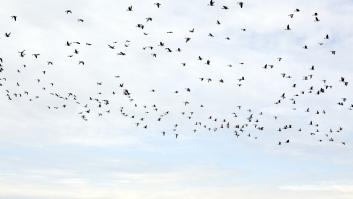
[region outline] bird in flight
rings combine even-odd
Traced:
[[[13,15],[10,17],[15,21],[17,21],[17,16]]]
[[[154,4],[158,7],[156,8],[160,8],[161,4],[162,3],[157,2],[155,3]]]

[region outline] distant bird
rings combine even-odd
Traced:
[[[243,9],[243,4],[245,3],[241,2],[238,2],[238,3],[241,9],[242,7]]]
[[[25,55],[25,50],[17,52],[20,54],[20,57],[24,57]]]
[[[289,27],[289,23],[286,27],[286,30],[291,30],[290,25]]]
[[[17,16],[13,15],[13,16],[10,17],[15,21],[17,21]]]
[[[156,8],[160,8],[161,4],[161,3],[158,2],[154,4],[158,7]]]

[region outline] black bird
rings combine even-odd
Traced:
[[[24,57],[26,54],[25,55],[25,50],[17,52],[20,53],[20,57]]]
[[[288,25],[287,25],[285,30],[291,30],[289,23]]]
[[[211,0],[210,1],[208,5],[210,6],[214,6],[215,5],[215,1]]]
[[[241,9],[242,7],[243,9],[243,4],[245,3],[241,2],[238,2],[238,3]]]
[[[160,8],[161,4],[161,3],[158,2],[154,4],[158,7],[156,8]]]
[[[17,16],[13,15],[13,16],[10,17],[15,21],[17,21]]]
[[[5,32],[5,37],[10,37],[11,33],[12,32],[7,32],[9,33]]]

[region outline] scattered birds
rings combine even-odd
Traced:
[[[152,121],[156,122],[164,128],[161,132],[163,137],[173,136],[177,139],[182,138],[183,130],[195,133],[206,132],[214,133],[221,131],[231,132],[236,138],[242,137],[255,140],[260,140],[262,131],[278,133],[286,137],[274,141],[273,144],[284,147],[295,142],[290,132],[296,131],[309,137],[314,136],[318,142],[337,143],[344,146],[348,144],[335,135],[344,131],[342,126],[334,127],[326,130],[316,117],[327,118],[330,114],[330,110],[325,107],[312,107],[301,100],[302,96],[309,97],[326,97],[337,87],[344,89],[350,88],[349,77],[339,77],[333,81],[319,79],[320,66],[315,65],[297,66],[299,70],[303,68],[303,75],[297,75],[283,67],[289,59],[280,55],[273,56],[267,62],[254,67],[243,57],[235,53],[233,60],[226,60],[222,66],[212,53],[207,55],[197,51],[192,58],[189,52],[201,37],[207,38],[203,45],[219,46],[223,43],[232,43],[236,35],[214,30],[225,28],[228,24],[227,20],[221,17],[213,19],[205,30],[196,24],[191,27],[185,27],[181,30],[161,27],[162,36],[150,30],[151,25],[158,22],[158,15],[145,16],[131,25],[141,37],[145,45],[141,46],[135,39],[120,38],[104,43],[103,48],[117,59],[128,59],[132,57],[131,48],[137,47],[143,53],[147,53],[151,63],[156,63],[164,56],[178,56],[179,62],[174,64],[171,58],[169,67],[176,65],[183,71],[195,79],[195,83],[204,86],[209,97],[219,97],[215,89],[224,88],[233,88],[228,91],[236,93],[243,89],[249,91],[248,84],[252,84],[251,74],[241,71],[242,68],[256,69],[259,73],[259,77],[273,74],[287,86],[286,90],[271,97],[275,98],[272,105],[305,115],[310,119],[304,124],[298,124],[277,114],[257,111],[255,106],[243,104],[231,107],[227,110],[229,114],[225,115],[217,112],[204,101],[194,100],[200,91],[192,85],[175,88],[169,88],[169,95],[180,102],[167,107],[159,104],[157,100],[150,104],[141,100],[137,97],[145,94],[137,95],[138,90],[129,88],[129,79],[124,79],[124,75],[113,74],[111,78],[117,82],[111,83],[109,78],[88,84],[96,89],[94,93],[88,93],[89,97],[84,97],[72,91],[64,92],[58,89],[58,84],[49,77],[57,74],[57,64],[66,60],[75,64],[77,70],[86,70],[92,67],[90,61],[84,56],[87,49],[93,49],[100,45],[92,41],[73,41],[68,38],[63,38],[63,45],[68,53],[61,56],[66,58],[59,62],[55,59],[48,57],[42,52],[34,52],[30,48],[16,50],[20,57],[14,56],[24,64],[7,68],[8,58],[0,57],[0,88],[3,92],[5,98],[11,103],[17,100],[25,99],[30,103],[41,100],[47,95],[57,100],[55,103],[47,102],[45,106],[48,111],[56,112],[75,106],[81,119],[85,122],[95,118],[104,118],[105,115],[117,113],[131,122],[134,127],[149,131],[155,125]],[[207,9],[232,14],[232,9],[239,8],[246,14],[247,8],[242,1],[226,5],[219,4],[212,0],[208,0]],[[296,17],[306,12],[297,8],[284,15],[284,19],[290,21],[283,24],[278,24],[278,30],[296,30]],[[36,76],[32,80],[36,88],[40,89],[41,94],[32,92],[21,78],[25,79],[28,72],[37,70],[32,63],[44,63],[41,69],[35,72]],[[349,111],[353,111],[353,102],[347,97],[338,97],[332,106]],[[315,48],[311,42],[288,47],[295,49],[303,48],[302,53],[311,53]],[[336,37],[329,32],[324,34],[316,47],[326,49],[326,41]],[[240,27],[236,27],[242,36],[246,37],[253,31],[253,27],[244,24]],[[317,13],[310,13],[308,21],[314,24],[325,20]],[[144,93],[158,97],[165,94],[158,88],[150,88]],[[133,10],[133,5],[130,5],[122,10],[128,17],[133,17],[139,10]],[[7,41],[15,41],[16,37],[10,37],[18,34],[13,30],[4,33]],[[165,9],[165,3],[156,2],[150,5],[157,11]],[[6,75],[8,70],[13,70],[17,77],[13,79]],[[72,9],[67,9],[61,14],[70,18],[72,13]],[[186,128],[181,130],[185,121],[193,124],[190,129]],[[86,16],[82,16],[76,20],[82,24]],[[269,86],[259,78],[259,86]],[[13,14],[9,20],[17,21],[18,17]],[[330,49],[330,53],[336,56],[336,49]],[[154,42],[153,36],[161,39]],[[167,128],[168,121],[174,124]],[[291,35],[297,31],[292,31],[285,35]],[[181,37],[175,36],[180,33],[185,35]],[[120,98],[127,100],[125,105]],[[99,66],[102,71],[105,66]],[[94,58],[99,60],[99,57],[89,57]],[[117,70],[122,66],[116,66]],[[215,68],[221,73],[215,72]],[[194,69],[195,74],[191,73]]]

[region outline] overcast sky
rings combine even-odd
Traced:
[[[154,0],[51,0],[0,0],[0,54],[4,70],[0,75],[0,199],[113,199],[117,198],[132,199],[197,199],[232,198],[255,199],[303,198],[338,199],[353,199],[353,111],[348,109],[353,102],[353,56],[353,0],[245,0],[242,10],[234,0],[216,0],[215,7],[210,7],[207,0],[160,0],[161,6],[157,8]],[[209,116],[230,120],[236,111],[244,121],[248,115],[247,109],[251,109],[255,118],[262,111],[261,124],[265,126],[264,132],[250,131],[236,139],[232,131],[220,130],[214,133],[204,128],[192,133],[194,120],[189,120],[180,113],[194,111],[193,117],[212,126]],[[299,91],[309,89],[311,85],[317,89],[324,85],[323,80],[334,87],[324,95],[303,95],[293,105],[289,99]],[[128,114],[146,118],[147,130],[135,125],[136,120],[120,115],[120,107],[124,107]],[[73,100],[65,102],[49,94],[56,93],[65,94],[74,92],[81,104],[76,104]],[[111,100],[109,106],[100,111],[88,97],[98,97]],[[91,111],[86,122],[79,116],[86,103],[90,103]],[[334,134],[335,142],[329,142],[325,134],[330,129],[336,130],[341,126],[342,132]],[[310,121],[320,124],[320,132],[313,136],[309,134],[316,129],[308,126]],[[294,125],[294,129],[281,134],[276,130],[288,124]],[[131,92],[132,102],[122,94],[121,83]],[[325,110],[325,115],[306,114],[308,106],[313,112]],[[279,105],[274,104],[284,92],[288,97]],[[28,91],[29,95],[18,99],[12,94]],[[171,111],[161,122],[155,121],[164,111]],[[158,46],[159,42],[172,49],[172,54]],[[67,41],[78,41],[81,45],[64,46]],[[200,77],[213,78],[212,83],[200,82]],[[278,146],[277,142],[291,139],[290,144]],[[346,87],[340,81],[341,76],[351,83]],[[336,104],[343,98],[348,98],[343,107]],[[305,82],[302,77],[313,74],[313,79]],[[238,79],[245,76],[242,86],[237,86]],[[262,69],[265,64],[274,65],[273,69]],[[21,58],[18,52],[25,49],[26,56]],[[315,22],[313,13],[318,13],[319,22]],[[146,46],[154,46],[154,50],[142,50]],[[63,103],[67,104],[66,108],[52,109],[56,106],[61,107]],[[285,73],[293,78],[282,78],[281,73]],[[160,108],[158,112],[153,111],[154,103]],[[173,133],[173,125],[178,123],[178,130]],[[144,30],[137,28],[136,24],[144,24]],[[133,6],[133,12],[126,12],[129,5]],[[80,53],[69,58],[75,49]],[[34,53],[40,53],[38,60],[33,57]],[[242,106],[244,111],[237,111],[238,104]],[[329,40],[323,39],[327,33],[331,36]],[[146,23],[146,17],[152,17],[152,21]],[[118,56],[118,52],[125,52],[126,56]],[[8,101],[8,89],[13,99]],[[285,31],[288,23],[292,31]],[[114,45],[116,49],[110,49],[107,44]],[[230,10],[220,9],[225,4]],[[199,61],[197,56],[202,56],[205,60]],[[192,39],[185,44],[186,36]],[[5,37],[5,33],[11,32],[10,37]],[[14,22],[12,15],[19,16]],[[209,58],[211,65],[204,64]],[[65,13],[69,8],[73,14]],[[313,64],[316,70],[309,70]],[[191,103],[185,107],[185,100]],[[78,64],[82,59],[84,66]],[[225,84],[218,83],[221,78]],[[294,12],[297,7],[301,12]]]

